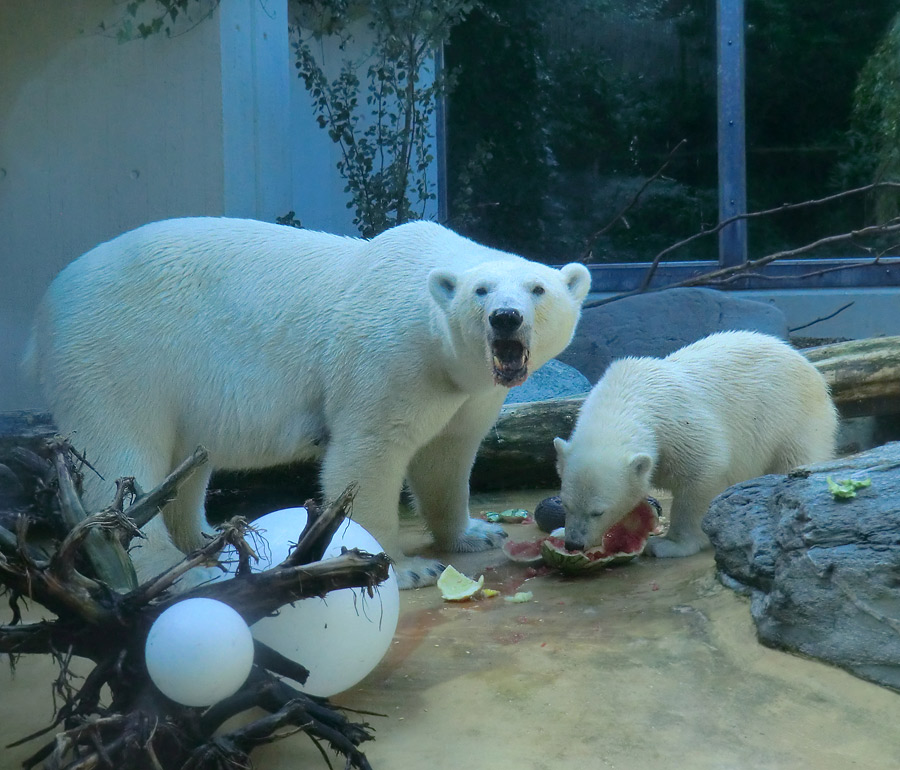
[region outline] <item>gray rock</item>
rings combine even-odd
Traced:
[[[599,379],[612,360],[627,356],[665,356],[681,347],[717,331],[736,330],[760,331],[786,340],[788,332],[786,317],[778,308],[767,303],[740,298],[726,292],[703,288],[678,288],[655,293],[625,298],[609,304],[584,310],[572,344],[557,358],[579,370],[593,383]]]
[[[814,466],[783,476],[767,476],[733,486],[714,500],[702,524],[715,549],[717,566],[725,584],[751,593],[750,609],[761,643],[820,659],[846,669],[860,677],[900,691],[900,548],[900,443],[892,443],[848,458]],[[828,490],[826,477],[837,479],[869,478],[872,486],[858,491],[855,499],[836,500]]]
[[[524,384],[511,389],[504,403],[509,404],[544,400],[554,398],[563,398],[587,393],[591,388],[591,383],[583,374],[574,367],[552,359],[531,375]]]

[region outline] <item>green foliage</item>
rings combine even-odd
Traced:
[[[630,212],[595,243],[595,261],[648,260],[665,247],[717,222],[716,53],[715,3],[710,0],[542,0],[485,0],[483,12],[474,13],[453,32],[447,60],[458,69],[458,84],[450,97],[448,150],[450,223],[472,237],[540,259],[558,261],[578,256],[591,235],[609,222],[665,161],[670,149],[684,138],[688,142]],[[848,186],[849,178],[900,172],[899,36],[882,55],[880,80],[869,80],[878,115],[863,111],[849,134],[856,80],[900,5],[898,0],[796,2],[792,0],[746,0],[746,117],[749,209],[756,210],[817,198]],[[867,213],[861,200],[837,208],[797,211],[786,217],[752,221],[750,225],[752,253],[760,255],[861,226]],[[672,256],[681,259],[716,259],[715,239],[703,239]]]
[[[304,229],[302,222],[296,218],[294,210],[291,210],[284,215],[275,218],[276,224],[294,227],[300,229]]]
[[[822,0],[813,5],[782,0],[747,0],[747,61],[746,94],[749,200],[751,209],[763,209],[789,202],[798,202],[874,181],[873,148],[863,137],[875,137],[881,129],[859,114],[855,89],[890,22],[900,8],[898,0],[869,0],[865,3],[849,3],[844,0]],[[836,207],[798,212],[788,217],[750,222],[750,240],[762,254],[812,240],[825,235],[852,230],[873,219],[869,201],[859,198]],[[823,251],[813,256],[839,256]]]
[[[422,217],[428,202],[437,198],[427,173],[434,159],[430,129],[437,102],[448,86],[448,79],[442,72],[433,72],[433,53],[446,39],[450,31],[477,3],[467,0],[362,0],[354,4],[343,0],[313,0],[305,4],[316,29],[298,29],[295,34],[296,68],[311,96],[318,123],[342,151],[338,167],[351,197],[347,207],[355,210],[354,222],[363,236],[370,237],[394,225]],[[338,36],[343,57],[338,75],[331,79],[326,74],[320,46],[313,46],[326,35]],[[363,55],[352,59],[348,51],[357,50],[352,21],[365,17],[374,42]]]
[[[848,135],[854,150],[848,157],[842,169],[849,184],[863,184],[877,180],[900,180],[900,66],[900,15],[898,13],[875,51],[865,64],[855,90],[851,127]],[[876,219],[883,221],[896,216],[900,210],[895,192],[877,194],[874,214]]]
[[[524,232],[540,241],[547,224],[544,208],[549,190],[551,167],[546,158],[548,107],[546,83],[548,73],[540,33],[540,15],[538,5],[514,0],[490,0],[455,30],[446,53],[448,67],[459,75],[448,110],[450,223],[456,228],[500,248],[520,250]]]
[[[580,256],[591,234],[610,219],[657,169],[680,138],[690,137],[691,151],[673,161],[670,178],[656,183],[638,210],[601,239],[593,253],[596,261],[650,258],[651,243],[665,245],[689,235],[715,215],[715,89],[708,86],[715,74],[714,51],[708,29],[691,2],[673,11],[668,0],[639,3],[604,0],[540,1],[486,0],[484,10],[474,13],[453,32],[446,58],[459,71],[449,110],[449,176],[450,224],[473,237],[541,260],[560,261]],[[682,45],[692,58],[681,70],[648,74],[615,63],[593,33],[625,19],[624,26],[671,24],[679,28]],[[682,259],[710,256],[696,251],[679,254]]]
[[[167,37],[173,36],[176,22],[180,19],[191,28],[201,21],[210,17],[218,5],[220,0],[129,0],[124,7],[124,13],[116,25],[112,28],[119,42],[126,42],[137,39],[145,39],[163,31]],[[107,31],[109,27],[104,23],[100,23],[101,30]]]

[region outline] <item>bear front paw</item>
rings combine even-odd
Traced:
[[[402,560],[394,565],[399,589],[403,590],[434,585],[445,568],[444,564],[437,560],[418,557]]]
[[[469,524],[464,533],[453,542],[449,544],[449,550],[457,552],[477,552],[499,547],[508,535],[501,526],[476,519],[470,519]]]
[[[698,553],[701,549],[701,543],[693,539],[681,541],[672,540],[667,537],[651,537],[648,542],[644,552],[655,557],[662,558],[677,558],[690,556]]]

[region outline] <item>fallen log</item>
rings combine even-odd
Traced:
[[[801,351],[820,371],[831,389],[832,396],[843,417],[890,415],[900,412],[900,336],[856,340],[817,347]]]
[[[553,437],[569,437],[584,397],[572,397],[504,406],[496,423],[483,442],[473,469],[471,487],[477,491],[504,489],[554,487],[558,484]],[[835,343],[801,351],[822,373],[831,388],[833,397],[843,417],[900,415],[900,336]],[[276,508],[302,504],[307,498],[317,496],[316,467],[308,462],[247,473],[215,473],[209,489],[208,508],[212,521],[238,514],[251,518]],[[0,464],[6,449],[15,445],[29,445],[52,435],[55,430],[48,414],[13,412],[0,415]]]
[[[473,472],[472,489],[525,488],[554,487],[558,484],[555,463],[554,436],[568,437],[585,397],[574,397],[504,406],[497,422],[482,444]],[[900,335],[830,344],[801,351],[823,375],[830,388],[836,405],[844,418],[900,414]]]

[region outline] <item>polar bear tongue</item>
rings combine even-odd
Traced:
[[[512,387],[522,384],[528,376],[528,361],[529,357],[528,350],[517,340],[500,339],[493,341],[491,347],[493,371],[495,383],[507,387]]]

